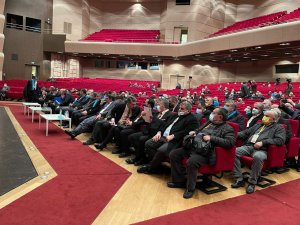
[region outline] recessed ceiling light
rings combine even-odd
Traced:
[[[243,57],[244,59],[248,59],[250,57]]]
[[[174,60],[179,60],[179,58],[178,57],[174,57]]]
[[[258,59],[251,59],[252,61],[256,61]]]
[[[266,57],[270,56],[266,54],[260,56]]]
[[[157,58],[159,56],[153,56],[151,57]]]
[[[210,61],[216,62],[218,60],[212,60]]]
[[[231,52],[237,52],[239,50],[233,49],[231,50],[229,51]]]
[[[287,46],[291,44],[287,42],[288,43],[284,43],[278,44],[281,46]]]
[[[202,56],[198,54],[194,56],[199,57]]]
[[[238,62],[241,60],[237,59],[234,61]]]
[[[248,56],[246,55],[250,55],[250,53],[246,52],[247,53],[243,53],[243,55]]]
[[[286,52],[288,53],[285,53],[285,55],[289,55],[293,53]]]
[[[254,48],[256,49],[261,49],[262,47],[261,46],[257,46],[257,47]]]
[[[105,56],[110,55],[108,53],[104,53]]]
[[[214,52],[209,53],[212,55],[217,54]]]
[[[126,56],[124,54],[120,54],[121,58],[122,57]]]

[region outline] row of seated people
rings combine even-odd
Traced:
[[[130,95],[125,100],[120,96],[114,96],[109,93],[104,97],[98,113],[92,116],[84,118],[74,130],[65,130],[65,132],[73,138],[84,132],[92,131],[91,138],[83,143],[87,145],[95,144],[96,149],[103,150],[109,142],[115,141],[116,148],[112,151],[120,157],[130,157],[130,146],[135,147],[135,157],[126,159],[126,163],[138,165],[138,173],[153,173],[157,171],[166,157],[170,158],[172,174],[172,181],[168,183],[168,187],[187,187],[183,197],[190,198],[194,194],[197,176],[197,169],[205,164],[215,164],[215,147],[231,148],[236,144],[236,138],[233,129],[226,121],[232,121],[238,123],[240,131],[236,137],[245,139],[244,144],[237,149],[233,174],[237,181],[231,186],[235,188],[244,186],[241,173],[240,158],[245,155],[254,157],[252,169],[248,182],[247,193],[253,193],[259,176],[261,172],[263,163],[267,156],[266,148],[270,145],[276,145],[280,146],[285,144],[287,133],[283,127],[279,125],[281,117],[281,110],[276,107],[263,113],[266,103],[255,103],[249,121],[248,129],[244,129],[244,120],[234,120],[237,116],[236,110],[230,110],[236,106],[232,101],[226,102],[224,108],[210,107],[211,99],[207,98],[205,103],[207,107],[204,111],[197,114],[192,113],[192,104],[188,101],[184,100],[179,103],[175,97],[168,99],[161,98],[157,102],[157,112],[153,110],[151,121],[146,122],[144,113],[136,104],[136,99]],[[211,145],[209,153],[203,155],[200,149],[192,149],[181,148],[182,141],[186,135],[200,136],[200,140]],[[207,121],[199,128],[199,118],[209,111]],[[149,108],[154,108],[155,99],[148,99],[145,104]],[[181,162],[187,156],[187,167],[182,167]],[[260,119],[263,123],[256,123]],[[186,181],[185,174],[189,175]]]

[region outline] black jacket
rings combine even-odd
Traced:
[[[152,122],[145,127],[143,131],[143,135],[148,135],[152,137],[153,136],[163,127],[164,127],[166,123],[170,118],[173,115],[171,111],[170,110],[166,112],[160,120],[157,116],[159,115],[154,116]]]
[[[111,117],[107,119],[114,118],[115,118],[116,125],[121,118],[126,107],[126,103],[122,101],[118,103],[117,103],[111,111],[110,116]],[[132,109],[132,115],[129,119],[132,121],[133,121],[139,116],[140,112],[140,108],[137,106]]]
[[[213,148],[218,147],[228,148],[232,148],[235,144],[236,143],[236,139],[233,127],[228,124],[224,121],[223,123],[216,125],[213,130],[212,134],[210,134],[210,141]],[[216,156],[215,151],[211,151],[209,156],[208,154],[208,156],[210,165],[214,165],[216,160]],[[211,123],[209,120],[208,122],[202,125],[196,132],[197,133],[201,132],[205,133],[205,128]]]
[[[174,140],[173,138],[172,142],[180,142],[183,140],[184,136],[188,134],[191,131],[195,130],[199,127],[199,123],[193,114],[189,113],[188,114],[183,116],[179,116],[179,118],[172,127],[169,134],[171,135],[173,134],[174,136]],[[173,115],[167,122],[165,125],[160,128],[161,134],[162,136],[164,132],[170,125],[171,125],[178,116],[179,115]]]
[[[262,120],[262,119],[264,115],[262,112],[260,115],[256,117],[250,122],[249,126],[246,127],[249,128],[256,124],[258,122],[256,121]],[[250,116],[249,120],[251,118]]]

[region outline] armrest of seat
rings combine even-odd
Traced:
[[[225,170],[232,170],[234,165],[235,155],[236,151],[236,147],[234,146],[233,148],[227,149],[221,147],[217,147],[215,148],[216,156],[216,165],[215,163],[216,170],[220,171]]]
[[[270,145],[267,150],[268,154],[267,155],[268,159],[267,157],[268,168],[275,167],[282,167],[284,163],[285,155],[286,151],[286,147],[285,145],[279,146],[274,145]]]
[[[300,138],[298,137],[292,137],[288,143],[287,146],[288,153],[287,151],[287,157],[293,157],[298,156],[299,147],[300,143]]]

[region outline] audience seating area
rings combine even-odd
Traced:
[[[277,21],[281,18],[285,18],[283,17],[288,14],[287,13],[286,11],[283,11],[279,12],[263,16],[250,19],[242,21],[237,22],[230,26],[224,28],[210,35],[209,37],[214,37],[232,33],[234,33],[247,30],[256,28],[272,24],[273,22]]]
[[[154,43],[159,42],[159,38],[160,32],[159,30],[136,30],[116,29],[103,29],[92,34],[82,40],[84,41],[88,41],[109,42],[139,42]]]
[[[109,89],[113,91],[124,91],[128,90],[135,94],[141,92],[146,92],[147,95],[151,93],[151,87],[154,84],[157,88],[160,84],[160,82],[156,81],[127,80],[120,80],[100,78],[93,79],[87,78],[60,78],[55,80],[55,82],[43,81],[37,81],[40,88],[44,87],[48,88],[52,86],[59,88],[65,88],[71,90],[72,88],[79,89],[83,88],[92,89],[98,92],[106,91]],[[27,80],[2,80],[0,83],[0,90],[5,82],[10,87],[10,91],[6,95],[7,98],[16,99],[22,99],[23,95],[23,90],[27,83]],[[129,87],[130,83],[133,86]],[[148,84],[150,87],[147,87]]]
[[[300,8],[297,9],[288,14],[284,15],[281,17],[280,17],[273,22],[290,22],[295,21],[300,19]]]

